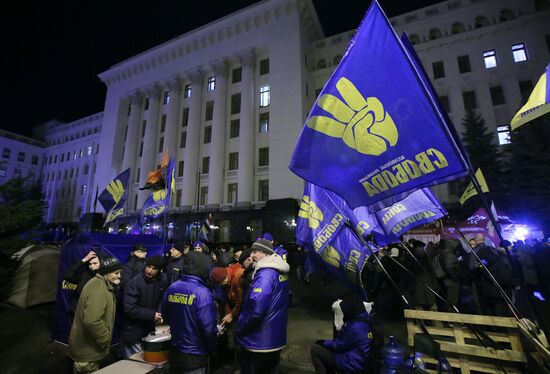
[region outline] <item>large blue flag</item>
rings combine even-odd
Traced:
[[[144,203],[141,213],[141,222],[144,223],[149,219],[157,218],[169,209],[172,195],[175,193],[175,161],[173,157],[171,157],[164,172],[164,177],[166,184],[165,188],[153,191],[148,197]]]
[[[114,220],[119,216],[124,215],[124,204],[126,203],[128,196],[128,185],[130,173],[130,167],[117,176],[114,180],[110,182],[100,195],[98,199],[107,214],[107,215],[104,225]]]
[[[289,168],[306,180],[333,191],[344,198],[351,208],[373,205],[382,200],[386,206],[401,199],[414,190],[427,186],[445,182],[467,174],[467,165],[449,130],[436,102],[420,76],[414,63],[377,3],[373,1],[367,13],[340,64],[326,84],[310,114],[299,138]]]

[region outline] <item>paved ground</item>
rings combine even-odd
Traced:
[[[25,310],[4,304],[0,304],[0,317],[3,327],[0,333],[0,362],[2,362],[2,373],[6,374],[25,373],[54,373],[63,374],[72,372],[72,363],[67,354],[67,347],[50,341],[50,330],[53,320],[53,304],[47,304],[29,308]],[[288,344],[282,353],[282,373],[314,373],[309,356],[309,349],[316,339],[328,339],[332,337],[332,318],[331,305],[336,298],[341,297],[347,291],[336,283],[328,284],[321,284],[320,280],[312,277],[311,286],[293,279],[292,284],[296,305],[289,310],[288,336]],[[403,339],[405,335],[404,323],[396,322],[378,321],[387,334],[393,334]],[[216,374],[232,373],[226,366],[216,369]],[[114,360],[111,356],[108,360]]]

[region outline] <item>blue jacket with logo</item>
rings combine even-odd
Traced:
[[[275,351],[283,348],[286,343],[289,293],[289,285],[288,278],[289,266],[279,255],[272,255],[264,258],[256,263],[255,272],[248,292],[244,299],[243,306],[236,327],[236,342],[247,350],[258,351]]]
[[[337,365],[338,371],[345,373],[365,372],[367,365],[367,359],[371,348],[372,340],[372,334],[369,322],[369,314],[365,312],[345,323],[335,340],[327,340],[323,342],[323,346],[334,352],[335,360]]]
[[[170,326],[172,347],[177,351],[195,355],[207,355],[214,352],[217,346],[217,331],[216,308],[212,294],[203,279],[197,276],[186,274],[179,280],[171,284],[165,295],[162,305],[162,314],[164,319]]]

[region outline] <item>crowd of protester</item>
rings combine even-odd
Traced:
[[[241,373],[278,373],[280,353],[286,342],[286,329],[290,292],[288,278],[290,267],[287,262],[287,251],[275,242],[270,233],[266,233],[249,247],[243,246],[227,251],[222,248],[210,249],[201,240],[194,243],[178,242],[172,243],[165,256],[147,256],[147,248],[136,244],[124,266],[114,257],[101,258],[99,250],[90,250],[86,256],[68,269],[62,278],[77,285],[73,321],[69,339],[70,355],[74,361],[74,373],[86,373],[98,370],[100,361],[108,355],[115,326],[115,313],[118,308],[122,318],[118,325],[118,359],[128,358],[141,351],[141,341],[159,325],[169,325],[171,335],[170,370],[175,373],[205,373],[213,357],[227,351],[239,352],[237,360]]]
[[[510,316],[512,311],[494,282],[496,281],[511,302],[517,307],[525,305],[524,297],[546,299],[549,294],[549,283],[543,264],[547,264],[550,251],[550,240],[540,241],[533,239],[511,243],[505,240],[496,247],[479,232],[466,243],[457,239],[442,239],[437,243],[426,243],[413,239],[406,243],[394,244],[380,249],[376,255],[380,263],[371,255],[363,272],[363,281],[370,299],[376,303],[377,311],[396,316],[402,314],[402,310],[393,306],[402,304],[397,300],[401,297],[382,269],[381,264],[395,282],[401,292],[415,309],[450,312],[458,310],[463,313]],[[442,297],[437,297],[433,291],[437,292]]]

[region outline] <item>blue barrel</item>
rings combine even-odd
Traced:
[[[396,342],[394,336],[389,336],[389,341],[381,350],[381,355],[382,365],[381,374],[395,374],[399,372],[403,369],[406,352],[404,347]]]

